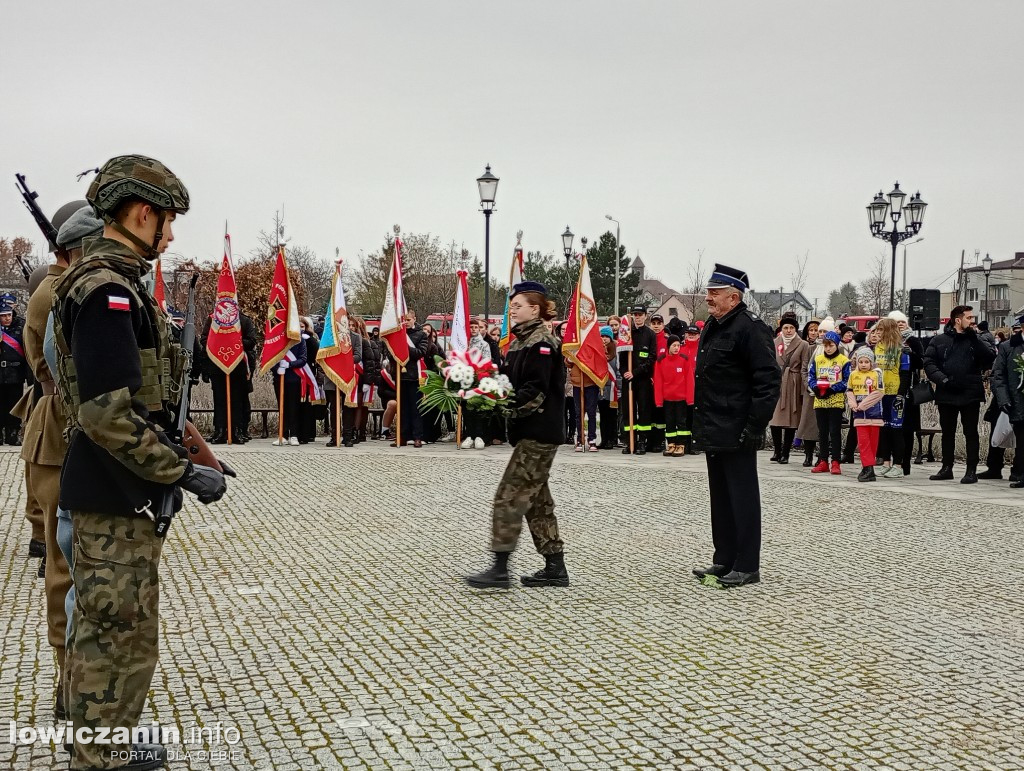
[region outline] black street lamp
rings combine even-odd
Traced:
[[[489,316],[489,222],[490,216],[495,207],[496,192],[499,179],[491,173],[491,167],[487,164],[483,175],[477,179],[481,208],[485,216],[485,261],[484,316],[488,328],[490,323]]]
[[[992,268],[992,260],[987,252],[986,256],[982,262],[983,271],[985,276],[985,287],[984,304],[983,309],[984,313],[983,318],[987,321],[989,317],[989,304],[988,300],[989,286],[989,279]]]
[[[922,200],[918,191],[906,206],[902,205],[907,195],[901,190],[897,181],[893,190],[886,196],[880,191],[867,207],[871,232],[874,237],[888,241],[892,249],[892,262],[889,311],[895,310],[895,278],[897,247],[899,243],[918,234],[922,226],[924,211],[927,205]],[[893,224],[891,231],[884,231],[887,212]],[[904,231],[898,230],[898,222],[904,214]]]
[[[571,231],[568,224],[565,231],[561,236],[563,247],[563,252],[566,262],[566,270],[568,289],[567,297],[566,314],[568,314],[568,303],[572,293],[571,286],[570,271],[569,267],[573,252],[573,245],[574,235]]]

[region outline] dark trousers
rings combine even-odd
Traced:
[[[482,412],[473,410],[463,409],[462,414],[462,438],[481,438],[485,444],[490,444],[492,434],[493,414],[490,412]]]
[[[683,434],[683,444],[685,447],[687,453],[691,452],[692,446],[692,433],[695,409],[693,404],[686,404],[686,417],[685,428]]]
[[[980,409],[981,402],[974,402],[963,406],[938,404],[940,428],[942,435],[942,465],[951,467],[954,465],[957,422],[959,416],[966,441],[967,467],[971,469],[976,469],[979,461],[980,451],[979,425]]]
[[[665,421],[665,438],[668,444],[676,445],[683,444],[687,435],[687,405],[685,401],[665,401],[663,406]]]
[[[903,427],[895,428],[886,426],[881,429],[878,447],[877,458],[883,461],[891,458],[893,466],[898,466],[902,468],[904,464],[905,438]]]
[[[578,423],[576,403],[574,399],[566,398],[564,402],[565,407],[566,437],[566,443],[572,443],[575,439],[579,428]]]
[[[595,384],[584,387],[584,395],[585,403],[581,405],[580,387],[573,387],[573,396],[574,408],[577,414],[576,420],[577,424],[576,428],[578,433],[579,427],[580,415],[586,414],[586,430],[588,443],[596,443],[597,429],[597,412],[599,389]]]
[[[401,385],[401,436],[403,443],[407,441],[422,441],[424,437],[423,419],[419,407],[419,391],[418,382],[413,380],[402,380]]]
[[[24,390],[23,384],[19,382],[10,384],[6,383],[0,384],[0,427],[3,431],[0,435],[0,442],[16,439],[21,427],[21,420],[11,415],[10,412],[21,398]]]
[[[623,380],[623,391],[619,401],[620,407],[619,412],[622,417],[622,435],[624,444],[628,444],[630,427],[633,426],[636,434],[635,438],[637,442],[646,442],[651,434],[654,410],[654,392],[652,380],[638,377],[632,380]],[[634,405],[633,415],[629,415],[629,395],[632,390]]]
[[[210,378],[213,400],[213,424],[215,432],[227,432],[227,379],[230,377],[232,430],[233,438],[240,433],[248,433],[251,412],[249,390],[249,382],[246,376],[246,368],[244,360],[232,372],[227,378],[220,369],[215,369]]]
[[[842,424],[843,408],[814,408],[819,434],[819,460],[827,462],[831,452],[831,460],[838,462],[843,452],[842,435]]]
[[[605,448],[610,449],[615,446],[618,429],[617,423],[618,419],[618,409],[611,406],[610,400],[599,400],[599,409],[601,432],[601,446]]]
[[[293,381],[285,377],[284,388],[284,394],[283,435],[286,440],[292,436],[299,437],[299,414],[301,403],[301,384],[297,377]],[[275,396],[280,400],[280,389],[281,376],[274,374],[274,380]]]
[[[747,572],[759,570],[761,538],[761,508],[756,453],[751,452],[707,453],[707,460],[713,542],[715,548],[714,563],[736,571]]]
[[[1024,422],[1012,423],[1016,444],[1014,451],[1014,459],[1010,471],[1011,476],[1024,476]],[[990,441],[987,460],[987,466],[989,470],[1002,472],[1005,462],[1005,448],[992,446]],[[994,431],[995,423],[993,420],[990,424],[990,436]]]

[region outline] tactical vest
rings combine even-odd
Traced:
[[[181,397],[181,377],[187,362],[187,355],[180,345],[170,342],[166,317],[139,277],[134,275],[134,267],[118,256],[101,254],[77,260],[52,286],[52,302],[54,309],[54,340],[57,358],[58,391],[69,420],[64,436],[69,442],[71,432],[79,429],[78,413],[81,402],[77,381],[77,374],[71,351],[70,339],[64,327],[68,301],[82,306],[94,290],[104,285],[115,284],[136,302],[150,328],[150,338],[155,341],[155,347],[139,349],[143,386],[131,397],[144,404],[151,413],[178,407]]]

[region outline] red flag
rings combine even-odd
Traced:
[[[380,335],[399,364],[404,365],[409,361],[409,345],[407,329],[402,323],[407,310],[402,283],[401,240],[396,237],[394,244],[394,258],[388,279],[386,293],[380,326]]]
[[[300,339],[301,335],[298,312],[285,261],[283,246],[279,246],[274,276],[269,295],[267,317],[265,324],[265,336],[260,365],[260,373],[264,374],[286,355],[291,346]]]
[[[582,255],[580,277],[571,302],[563,339],[563,353],[573,361],[589,379],[602,388],[609,377],[608,364],[601,336],[586,255]]]
[[[225,232],[224,254],[218,282],[216,299],[206,344],[207,355],[212,362],[227,375],[241,362],[244,355],[236,284],[230,257],[230,236]]]
[[[162,259],[157,259],[155,267],[155,280],[153,296],[157,303],[159,308],[165,313],[167,313],[166,292],[164,282],[162,276],[162,271],[161,267]]]

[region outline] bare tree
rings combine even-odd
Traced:
[[[24,262],[30,272],[39,265],[40,261],[32,255],[33,243],[24,237],[16,237],[12,239],[0,238],[0,291],[10,291],[16,294],[24,290],[26,296],[20,299],[27,300],[27,287],[18,258]]]
[[[861,304],[870,315],[880,315],[887,307],[890,290],[890,283],[884,255],[878,254],[872,265],[872,272],[868,278],[861,282],[859,287]]]
[[[802,258],[799,256],[796,257],[796,271],[791,276],[792,292],[802,292],[806,285],[807,277],[807,267],[809,259],[809,250],[807,250]]]
[[[699,249],[696,261],[688,266],[687,282],[683,289],[683,306],[687,311],[691,320],[704,319],[707,315],[707,308],[704,299],[706,294],[707,278],[706,270],[703,266],[704,249]]]

